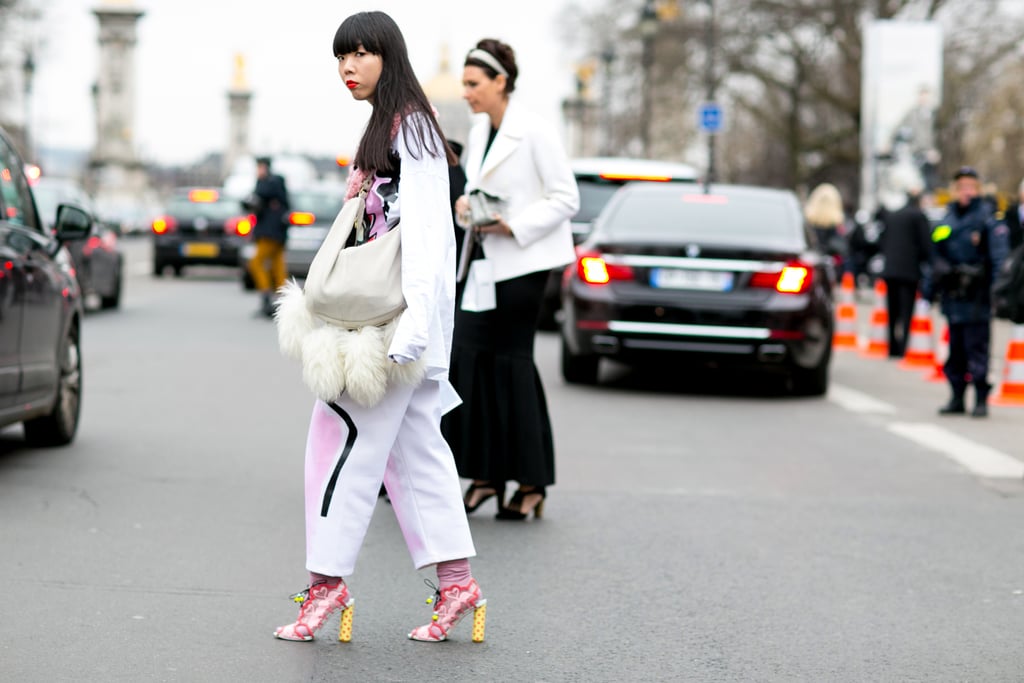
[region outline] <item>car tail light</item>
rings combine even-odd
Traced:
[[[89,237],[83,246],[82,251],[83,255],[87,256],[91,255],[94,251],[102,246],[102,241],[100,237],[94,235]]]
[[[158,235],[174,232],[177,226],[174,218],[169,216],[161,216],[153,220],[151,228],[153,232]]]
[[[24,169],[27,180],[30,185],[36,185],[41,176],[41,170],[39,166],[34,164],[27,164]]]
[[[289,219],[290,225],[301,226],[305,226],[314,224],[316,220],[315,214],[308,212],[291,212]]]
[[[577,273],[581,280],[589,284],[599,285],[608,283],[614,280],[631,280],[634,276],[633,269],[628,266],[609,264],[600,254],[588,252],[579,254],[577,261]]]
[[[753,272],[750,282],[750,287],[773,289],[781,293],[801,294],[807,292],[812,282],[812,270],[805,265],[794,261],[785,265],[781,271],[769,272]]]
[[[248,236],[252,231],[256,223],[256,219],[255,215],[249,214],[250,215],[234,217],[228,220],[225,224],[225,232],[229,234],[234,234],[240,236]]]
[[[604,180],[621,182],[632,181],[665,182],[671,181],[673,177],[666,175],[636,174],[617,173],[602,173],[598,176]]]

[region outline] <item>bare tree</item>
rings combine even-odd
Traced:
[[[9,94],[22,82],[21,76],[15,73],[23,67],[24,55],[18,41],[6,39],[0,45],[0,91]],[[24,10],[28,3],[24,0],[0,0],[0,34],[6,38],[17,36],[24,21]],[[12,102],[20,102],[22,98],[5,96],[0,102],[0,125],[9,130],[16,137],[16,142],[21,143],[22,129],[20,124],[15,125],[8,117],[14,116],[15,120],[21,120],[9,108]]]
[[[958,127],[966,127],[962,139],[950,139],[951,145],[955,145],[960,154],[958,161],[969,161],[979,167],[983,176],[1003,191],[1015,195],[1024,173],[1024,117],[1020,116],[1024,108],[1024,91],[1019,87],[1024,80],[1024,66],[1018,58],[1012,60],[981,94],[981,101],[966,123],[958,122]]]
[[[801,188],[826,180],[837,184],[847,197],[857,197],[860,162],[862,32],[866,22],[876,19],[936,20],[945,28],[944,98],[936,119],[945,175],[951,167],[991,149],[992,140],[1002,136],[1010,144],[1000,121],[979,118],[988,97],[1015,82],[1006,74],[1024,34],[1024,18],[1005,15],[998,0],[716,0],[715,87],[728,109],[728,132],[720,140],[719,176],[724,180]],[[702,3],[686,1],[678,18],[659,27],[654,72],[659,91],[654,101],[656,156],[670,157],[698,141],[690,113],[703,94],[706,53],[702,42],[702,18],[695,10]],[[574,22],[576,45],[588,49],[601,42],[624,46],[615,78],[639,74],[639,44],[635,22],[642,2],[603,2],[598,11],[577,8],[574,17],[605,17],[601,22]],[[615,108],[617,149],[628,150],[638,131],[636,77],[611,89],[619,98],[603,105]]]

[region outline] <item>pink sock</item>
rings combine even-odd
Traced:
[[[310,571],[309,573],[310,581],[310,586],[314,585],[321,582],[325,582],[332,583],[338,581],[342,577],[334,577],[325,575]]]
[[[443,562],[438,563],[436,567],[437,576],[439,583],[441,589],[454,585],[464,586],[468,584],[472,578],[469,559],[462,559]]]

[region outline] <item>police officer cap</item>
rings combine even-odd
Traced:
[[[975,179],[979,179],[979,175],[977,171],[972,167],[968,166],[961,166],[955,173],[953,177],[954,180],[957,180],[963,177],[966,177]]]

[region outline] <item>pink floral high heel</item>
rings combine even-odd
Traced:
[[[475,579],[471,579],[466,586],[453,585],[442,590],[435,588],[435,595],[426,602],[435,605],[431,623],[416,628],[408,635],[410,639],[427,642],[438,642],[446,640],[451,629],[469,612],[473,610],[473,622],[472,641],[477,643],[485,641],[486,600],[481,598],[481,591]]]
[[[291,596],[294,601],[300,604],[300,612],[296,622],[277,628],[273,635],[280,639],[292,641],[308,641],[313,640],[315,632],[320,629],[332,614],[338,610],[342,610],[341,622],[339,630],[339,641],[350,642],[352,634],[354,603],[343,580],[339,578],[334,582],[322,581],[314,584],[300,593]]]

